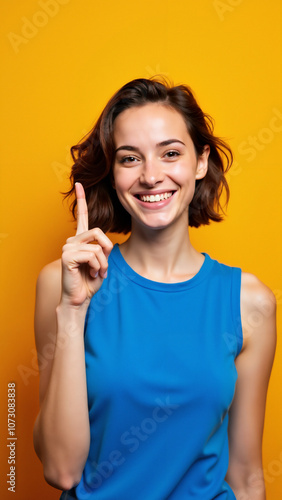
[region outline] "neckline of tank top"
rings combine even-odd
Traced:
[[[173,283],[167,283],[150,280],[140,275],[130,267],[122,255],[118,244],[115,244],[108,260],[112,261],[116,268],[129,280],[143,287],[154,290],[163,291],[182,291],[196,286],[202,282],[208,275],[212,268],[215,261],[206,253],[201,252],[205,257],[203,264],[197,273],[191,278],[185,281]]]

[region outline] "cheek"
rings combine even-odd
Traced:
[[[195,165],[187,164],[187,162],[180,163],[179,161],[171,171],[171,175],[177,183],[178,183],[183,186],[184,185],[194,185],[195,183],[195,179],[196,167]]]
[[[117,194],[121,193],[125,189],[126,185],[126,180],[122,177],[124,176],[116,175],[114,177],[114,183]]]
[[[126,191],[129,190],[133,183],[135,178],[133,175],[132,171],[129,169],[124,169],[124,171],[114,170],[114,183],[116,191],[121,194]]]

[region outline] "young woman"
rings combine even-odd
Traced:
[[[45,479],[54,487],[63,490],[61,499],[133,500],[213,500],[265,500],[261,447],[267,388],[275,351],[275,298],[272,292],[253,275],[220,263],[192,247],[187,225],[196,227],[220,219],[220,196],[224,188],[228,192],[225,174],[232,161],[232,153],[225,143],[213,135],[211,119],[202,112],[189,88],[183,85],[173,87],[165,81],[136,79],[123,86],[108,103],[90,134],[83,142],[72,148],[74,163],[71,175],[72,187],[68,194],[77,194],[71,210],[77,217],[77,234],[66,241],[61,259],[44,267],[38,278],[35,317],[36,342],[39,356],[46,358],[52,344],[53,356],[40,372],[40,411],[34,427],[35,450],[43,464]],[[123,244],[114,246],[106,235],[107,231],[131,233]]]

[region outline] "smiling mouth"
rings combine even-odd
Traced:
[[[173,195],[175,191],[168,191],[170,192],[166,192],[154,195],[141,195],[137,194],[136,197],[142,201],[145,202],[153,203],[165,200],[169,198]]]

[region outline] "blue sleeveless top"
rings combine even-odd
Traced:
[[[62,494],[61,499],[102,500],[182,500],[190,499],[207,500],[235,500],[235,495],[224,479],[228,466],[228,411],[233,399],[237,374],[234,362],[242,347],[242,331],[240,309],[241,269],[221,264],[207,255],[199,272],[190,280],[178,283],[163,283],[151,281],[134,272],[125,261],[116,244],[109,257],[108,277],[90,303],[85,320],[85,350],[91,442],[89,454],[80,483],[75,488]]]

